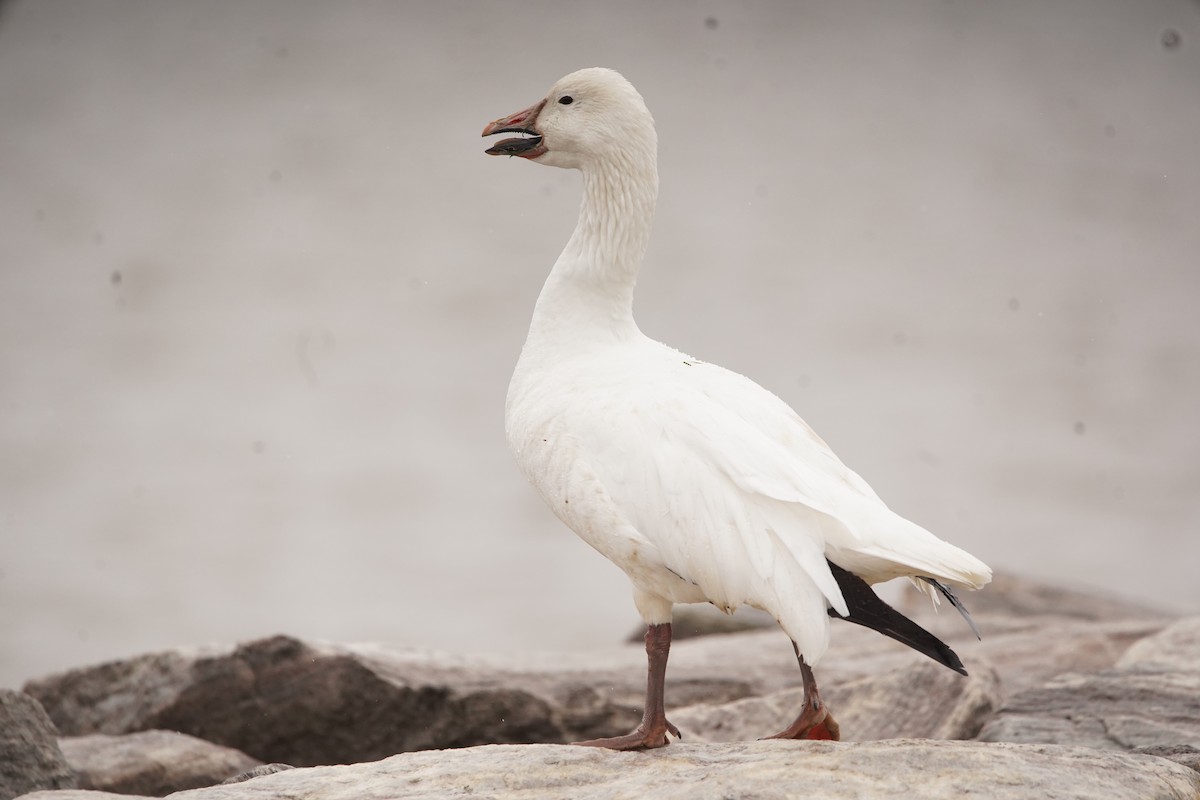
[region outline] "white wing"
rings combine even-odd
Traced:
[[[983,562],[890,510],[862,478],[847,467],[794,411],[774,395],[743,376],[713,365],[701,364],[694,382],[701,392],[728,415],[736,417],[767,443],[759,442],[753,456],[726,435],[721,441],[709,436],[711,458],[722,459],[743,491],[810,508],[827,516],[835,524],[822,526],[827,557],[871,583],[902,576],[925,575],[960,588],[979,589],[991,579],[991,571]]]
[[[776,397],[742,376],[663,348],[641,364],[609,365],[626,373],[606,391],[598,391],[563,424],[577,440],[575,469],[594,476],[622,517],[648,541],[666,569],[698,587],[704,598],[727,610],[744,603],[772,612],[813,664],[828,643],[827,606],[846,616],[846,604],[825,561],[826,557],[872,582],[902,575],[924,574],[954,585],[977,588],[991,576],[983,563],[890,511],[862,479],[846,467],[794,412]]]

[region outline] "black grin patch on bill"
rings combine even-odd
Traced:
[[[534,149],[542,143],[542,136],[532,136],[527,138],[512,138],[502,140],[486,150],[485,153],[491,155],[503,155],[516,156]]]

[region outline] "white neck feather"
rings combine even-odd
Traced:
[[[583,197],[577,226],[551,272],[538,299],[530,331],[530,341],[541,336],[557,337],[565,335],[623,339],[638,333],[632,314],[633,291],[650,236],[658,190],[658,177],[654,150],[625,152],[620,159],[611,159],[583,168]]]

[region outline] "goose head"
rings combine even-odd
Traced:
[[[603,161],[627,161],[632,156],[653,158],[657,144],[654,121],[640,94],[622,75],[610,69],[589,67],[570,74],[557,81],[546,96],[528,108],[490,123],[483,130],[483,137],[503,133],[520,133],[524,138],[509,138],[500,141],[485,151],[489,154],[515,156],[553,166],[586,170]]]

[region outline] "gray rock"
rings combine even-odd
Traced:
[[[74,774],[60,750],[57,740],[57,732],[50,718],[36,699],[24,693],[0,688],[0,800],[8,800],[24,793],[42,789],[72,788],[76,786]]]
[[[1037,685],[1054,676],[1067,672],[1091,672],[1111,668],[1135,642],[1160,631],[1164,626],[1162,621],[1123,620],[1108,622],[1095,622],[1047,617],[1027,619],[983,617],[980,621],[984,639],[981,643],[960,634],[947,637],[947,641],[957,650],[969,670],[974,662],[983,661],[992,666],[1001,677],[1006,692],[1013,692]]]
[[[564,742],[628,732],[640,719],[646,662],[642,646],[632,645],[596,654],[533,654],[511,659],[455,656],[430,651],[370,644],[335,645],[275,637],[235,647],[172,651],[68,672],[28,683],[25,689],[40,700],[63,733],[73,735],[169,728],[239,750],[261,761],[309,765],[367,761],[406,751],[493,743]],[[1079,619],[990,617],[983,619],[985,642],[977,643],[955,614],[934,615],[927,609],[918,618],[930,627],[953,623],[947,636],[971,670],[988,663],[1001,675],[1006,691],[1021,690],[1065,670],[1089,671],[1111,667],[1132,643],[1163,628],[1163,621],[1093,622]],[[680,641],[672,650],[666,685],[669,710],[703,702],[713,705],[799,686],[799,673],[785,635],[773,630]],[[926,659],[901,645],[856,625],[836,625],[834,645],[816,672],[824,693],[859,679],[906,669]]]
[[[620,753],[596,749],[547,745],[481,747],[404,754],[373,763],[291,770],[233,785],[205,788],[175,795],[175,800],[244,800],[286,797],[298,800],[404,800],[410,798],[486,797],[498,800],[534,798],[584,800],[648,797],[687,800],[734,797],[768,800],[801,797],[868,800],[909,796],[930,800],[956,800],[973,795],[998,800],[1050,796],[1059,800],[1180,800],[1200,793],[1200,774],[1162,758],[1054,746],[893,740],[867,743],[798,742],[756,742],[732,744],[678,744],[650,753]],[[118,800],[118,796],[68,792],[48,792],[31,795],[25,800]]]
[[[237,774],[222,781],[225,785],[243,782],[255,778],[260,777],[296,768],[290,765],[279,763],[261,765]]]
[[[1034,742],[1080,745],[1102,749],[1130,749],[1155,745],[1200,745],[1200,672],[1147,672],[1129,669],[1115,669],[1089,675],[1067,674],[1053,679],[1042,686],[1020,692],[1009,699],[995,718],[986,725],[979,738],[983,741]]]
[[[495,659],[471,659],[421,651],[369,645],[341,647],[274,637],[208,656],[176,652],[138,658],[133,664],[107,664],[29,683],[26,690],[42,700],[65,733],[121,732],[158,728],[177,730],[242,751],[258,759],[303,765],[358,762],[412,750],[503,742],[559,742],[606,735],[632,728],[640,717],[645,669],[642,648],[628,648],[599,657],[576,656],[532,657],[519,663]],[[721,669],[706,663],[689,665],[685,655],[673,673],[672,701],[684,704],[706,698],[727,700],[784,686],[796,668],[779,669],[774,665],[784,661],[785,636],[773,642],[780,649],[771,665],[746,663]]]
[[[96,734],[61,738],[60,744],[65,757],[78,776],[78,787],[127,794],[162,796],[178,791],[212,785],[259,765],[258,761],[238,751],[173,731],[152,730],[121,735]]]
[[[822,696],[841,728],[844,741],[866,741],[899,738],[972,739],[1003,700],[995,671],[982,665],[967,678],[927,660],[894,670],[822,689]],[[794,719],[802,704],[803,689],[796,688],[717,705],[699,704],[669,713],[670,720],[679,727],[687,741],[714,742],[750,741],[777,732]]]
[[[986,741],[1040,742],[1129,750],[1149,747],[1200,746],[1200,617],[1181,620],[1131,646],[1112,668],[1088,674],[1068,673],[1012,695],[979,737]]]
[[[645,657],[640,645],[593,654],[533,654],[517,659],[471,658],[377,645],[338,646],[276,637],[217,652],[174,651],[65,673],[29,683],[26,689],[41,699],[64,732],[76,735],[167,727],[241,750],[258,759],[307,765],[367,761],[402,751],[503,742],[562,742],[626,732],[638,722],[644,693]],[[701,701],[719,703],[798,685],[799,673],[785,635],[772,631],[703,638],[679,643],[672,651],[668,680],[668,702],[673,709]],[[847,625],[839,631],[838,657],[828,659],[832,683],[903,668],[923,658],[867,630]]]
[[[1063,672],[1089,672],[1111,668],[1133,644],[1164,629],[1175,618],[1102,596],[1064,590],[1030,581],[1001,576],[981,592],[962,593],[983,635],[978,642],[958,614],[943,603],[935,614],[928,598],[902,584],[906,593],[894,605],[954,648],[970,672],[978,662],[988,664],[1001,676],[1004,690],[1009,693],[1037,685]],[[923,658],[867,629],[834,623],[833,644],[816,672],[822,687],[882,672]]]
[[[1200,671],[1200,616],[1194,616],[1176,621],[1157,633],[1140,640],[1132,645],[1118,661],[1116,666],[1122,668],[1132,668],[1189,671]]]
[[[991,667],[1000,677],[1006,693],[1037,685],[1060,673],[1097,671],[1113,667],[1133,643],[1162,631],[1169,621],[1160,619],[1136,619],[1097,621],[1049,615],[1028,618],[1003,615],[976,615],[984,636],[979,642],[955,612],[943,608],[941,613],[933,613],[926,598],[922,607],[909,609],[910,616],[950,644],[961,656],[969,672]],[[696,675],[744,677],[756,696],[770,690],[772,684],[783,683],[785,688],[799,686],[799,672],[786,637],[778,629],[699,638],[681,643],[672,649],[668,671],[668,706],[677,708],[687,702],[674,695],[672,679]],[[823,692],[844,683],[932,661],[900,644],[860,626],[834,622],[832,646],[815,670]],[[644,662],[639,649],[626,663],[639,679],[639,702]]]
[[[192,667],[198,659],[226,652],[227,648],[181,648],[176,650],[152,654],[75,669],[40,680],[29,681],[24,688],[30,695],[48,702],[43,704],[63,735],[82,735],[96,733],[120,734],[146,728],[144,721],[159,709],[170,704],[190,679]],[[114,692],[115,687],[122,687],[122,691]]]
[[[1196,771],[1200,772],[1200,748],[1188,745],[1155,745],[1135,748],[1132,752],[1137,754],[1148,755],[1169,759]]]
[[[890,670],[830,687],[823,696],[833,709],[848,741],[864,741],[897,738],[972,739],[1003,701],[999,677],[985,662],[974,662],[970,675],[965,677],[929,660],[921,660],[904,669]]]

